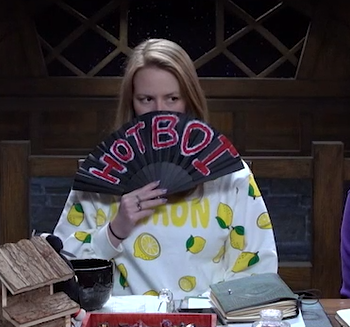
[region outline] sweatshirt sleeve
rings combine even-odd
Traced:
[[[108,260],[118,255],[122,250],[122,244],[115,248],[110,242],[107,231],[109,221],[115,217],[117,210],[117,201],[114,196],[72,190],[68,197],[61,215],[53,233],[61,239],[64,246],[64,250],[73,254],[78,258],[99,258]]]
[[[342,275],[342,285],[340,293],[342,297],[350,298],[350,189],[347,194],[343,215],[342,225],[341,226],[341,253]]]
[[[231,191],[236,193],[233,224],[230,235],[226,241],[225,250],[226,272],[225,279],[239,278],[258,273],[277,272],[278,266],[278,261],[274,235],[270,218],[262,196],[252,173],[245,163],[245,169],[236,174],[232,182]]]

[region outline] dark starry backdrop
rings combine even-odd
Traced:
[[[189,54],[194,61],[215,46],[215,1],[211,0],[178,0],[160,1],[130,0],[129,4],[128,21],[128,46],[132,48],[144,39],[152,37],[165,38],[172,40],[180,44]],[[117,47],[90,28],[63,50],[62,55],[85,73],[89,72],[93,67]],[[255,73],[261,72],[280,57],[279,51],[257,32],[251,31],[236,42],[229,46],[228,50],[240,59]],[[36,23],[39,34],[53,47],[59,45],[62,40],[81,25],[80,21],[54,3],[36,17]],[[285,45],[290,49],[305,35],[309,23],[308,19],[290,7],[286,7],[264,21],[262,25],[272,33]],[[198,69],[199,76],[206,77],[245,77],[247,76],[224,55],[221,54]],[[258,18],[280,2],[275,0],[234,0],[237,4],[254,18]],[[94,1],[78,0],[65,0],[66,3],[86,17],[91,17],[111,1],[105,0]],[[98,26],[119,40],[119,26],[120,14],[118,6],[106,16],[97,21]],[[248,24],[232,14],[226,8],[224,16],[224,37],[227,38]],[[96,74],[98,76],[121,76],[126,55],[121,53],[115,59]],[[55,59],[48,65],[49,75],[54,76],[74,76],[72,72]],[[286,62],[268,77],[282,77],[289,78],[294,76],[296,67]],[[301,56],[299,51],[296,56]]]

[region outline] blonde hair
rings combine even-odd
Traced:
[[[113,129],[117,129],[127,122],[131,120],[135,115],[133,107],[133,80],[134,76],[138,70],[144,67],[155,66],[171,73],[176,77],[179,83],[181,92],[186,104],[186,112],[197,118],[206,121],[208,120],[208,113],[207,102],[203,92],[200,86],[196,70],[192,61],[184,49],[174,42],[164,39],[148,39],[135,47],[133,52],[128,61],[120,90],[120,95],[117,116]]]

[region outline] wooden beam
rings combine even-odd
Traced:
[[[17,242],[21,239],[29,237],[30,233],[29,186],[29,170],[28,159],[30,152],[30,145],[29,141],[0,141],[0,227],[0,244],[12,242]]]
[[[340,245],[340,236],[339,234],[341,222],[343,203],[343,175],[344,147],[342,142],[313,142],[313,156],[314,160],[313,171],[314,175],[313,184],[313,213],[312,217],[313,245],[313,258],[312,287],[322,290],[322,297],[335,298],[339,298],[339,291],[341,284]]]
[[[300,118],[299,123],[300,121],[300,144],[301,154],[310,154],[311,152],[311,144],[310,140],[313,140],[314,130],[314,126],[313,119],[314,121],[314,116],[310,111],[302,110],[301,110],[300,114]]]
[[[311,17],[314,11],[314,5],[310,4],[310,1],[304,0],[284,0],[285,3],[289,6],[295,9],[300,12],[306,16]]]
[[[331,81],[326,80],[318,81],[304,81],[289,79],[258,79],[242,78],[236,79],[226,78],[200,78],[201,85],[205,93],[208,98],[233,98],[237,97],[242,98],[266,98],[270,97],[281,98],[298,98],[313,97],[317,98],[338,97],[349,97],[350,81],[345,80]],[[63,97],[67,98],[74,97],[90,97],[104,98],[108,97],[115,98],[119,97],[119,90],[121,82],[121,78],[115,77],[74,78],[64,77],[50,77],[48,78],[0,78],[0,97]]]
[[[34,155],[30,157],[30,172],[31,176],[36,177],[44,176],[47,177],[74,177],[75,174],[78,167],[78,162],[83,156],[50,156],[36,156]]]
[[[43,112],[37,111],[38,110],[34,110],[30,112],[30,114],[29,135],[31,143],[31,152],[34,154],[42,153],[44,150],[44,145],[43,129],[40,127],[44,126],[43,119]]]
[[[252,163],[254,174],[256,177],[269,178],[294,178],[303,179],[312,178],[312,157],[279,157],[275,156],[271,157],[247,157],[242,158]]]
[[[33,18],[28,15],[28,7],[30,7],[28,1],[20,0],[15,0],[16,6],[16,16],[18,29],[21,37],[22,45],[23,50],[26,56],[29,73],[30,76],[35,77],[43,77],[47,76],[47,69],[43,57],[39,40],[36,31],[36,27]]]
[[[251,113],[259,113],[263,112],[271,114],[291,111],[291,110],[299,112],[304,115],[321,113],[326,114],[346,114],[349,112],[350,98],[311,98],[293,98],[283,99],[279,98],[267,99],[263,98],[249,99],[220,99],[208,98],[208,105],[210,112],[229,112],[236,113],[240,112]],[[35,113],[56,112],[90,112],[90,111],[103,113],[110,112],[114,117],[118,102],[117,98],[105,97],[101,98],[95,97],[0,97],[0,112],[29,112],[32,116]]]
[[[318,60],[320,54],[325,33],[327,31],[327,27],[329,19],[329,12],[330,2],[324,3],[324,1],[318,5],[317,10],[313,16],[307,32],[306,41],[299,61],[299,65],[297,69],[296,75],[296,79],[312,79],[314,75],[315,67],[317,66]]]

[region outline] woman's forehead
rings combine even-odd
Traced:
[[[133,80],[134,91],[137,93],[146,93],[150,92],[165,93],[174,93],[180,91],[180,86],[178,81],[176,77],[170,72],[164,69],[152,66],[139,69],[135,74]]]

